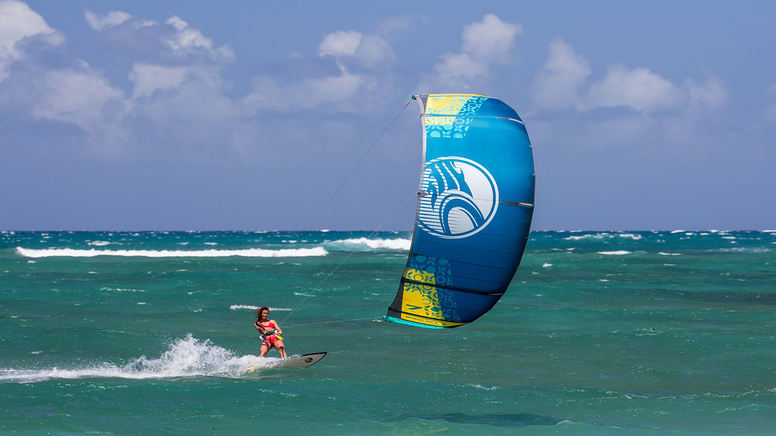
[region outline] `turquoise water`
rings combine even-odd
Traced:
[[[405,263],[410,234],[382,232],[367,240],[368,232],[74,232],[2,232],[0,240],[0,434],[245,434],[249,432],[344,434],[771,434],[776,410],[776,292],[776,232],[675,231],[671,232],[533,232],[522,264],[507,294],[489,313],[471,325],[441,332],[379,322],[394,296]],[[253,307],[270,305],[272,318],[280,322],[290,355],[328,350],[327,358],[305,370],[271,369],[246,377],[240,371],[258,363]]]

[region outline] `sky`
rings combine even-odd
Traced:
[[[776,229],[776,55],[775,2],[654,1],[540,2],[319,2],[71,1],[67,2],[0,0],[0,230],[195,230],[412,229],[421,164],[421,131],[418,105],[405,106],[411,95],[440,92],[475,93],[498,97],[516,109],[526,123],[536,164],[535,230]]]

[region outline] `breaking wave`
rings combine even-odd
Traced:
[[[244,305],[241,304],[237,305],[232,305],[230,306],[230,310],[242,310],[246,309],[253,310],[257,310],[261,307],[257,306],[251,305]],[[287,308],[280,308],[270,307],[269,310],[272,311],[290,311],[293,309]]]
[[[363,237],[361,238],[352,238],[340,240],[325,241],[324,245],[330,249],[345,250],[351,251],[358,250],[368,251],[377,249],[400,250],[406,251],[410,249],[411,243],[411,239],[370,239]]]
[[[108,256],[133,257],[154,257],[158,258],[171,257],[230,257],[234,256],[249,257],[301,257],[324,256],[328,254],[325,248],[321,247],[290,249],[263,249],[255,248],[251,249],[221,250],[212,249],[204,250],[117,250],[73,249],[68,248],[54,249],[29,249],[21,247],[16,247],[16,252],[21,256],[34,258],[51,257],[85,257]]]
[[[728,253],[751,253],[755,254],[762,253],[766,253],[772,251],[768,248],[760,247],[736,247],[732,248],[722,248],[709,251]]]
[[[627,239],[638,240],[642,240],[642,235],[633,233],[613,233],[604,232],[600,233],[579,235],[572,235],[564,238],[564,240],[568,240],[573,241],[590,239],[597,240],[617,238],[617,237]]]

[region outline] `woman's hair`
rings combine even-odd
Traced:
[[[264,310],[267,310],[269,313],[269,308],[265,306],[263,306],[256,311],[257,321],[260,321],[261,319],[261,315]]]

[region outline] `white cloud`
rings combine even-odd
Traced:
[[[198,29],[194,28],[177,16],[173,16],[166,21],[167,24],[173,27],[176,31],[166,38],[165,43],[176,53],[199,49],[204,49],[208,51],[213,51],[213,45],[212,40],[204,36]],[[235,57],[229,48],[222,48],[217,50],[222,55],[231,60]]]
[[[522,27],[518,24],[512,24],[503,22],[496,15],[490,14],[486,14],[481,21],[473,23],[465,27],[462,33],[462,52],[468,54],[477,59],[498,59],[499,57],[506,56],[513,44],[516,36],[522,33]]]
[[[111,27],[119,25],[125,22],[131,18],[131,15],[123,11],[112,11],[102,16],[99,16],[93,12],[85,9],[84,13],[84,17],[89,25],[91,27],[95,30],[100,31],[107,27]]]
[[[584,104],[587,109],[610,107],[628,107],[641,112],[645,112],[663,108],[679,106],[685,102],[686,98],[681,89],[666,79],[642,67],[631,69],[621,66],[610,66],[605,77],[591,85]]]
[[[32,115],[39,119],[56,120],[72,123],[79,126],[93,138],[110,138],[107,145],[115,145],[125,133],[120,126],[121,117],[125,114],[126,107],[123,98],[123,92],[110,84],[108,80],[92,70],[85,64],[78,70],[68,70],[50,71],[44,74],[43,81],[45,89],[42,100],[32,109]]]
[[[174,84],[176,72],[169,72],[168,92],[152,94],[148,99],[133,101],[133,116],[144,119],[144,124],[154,129],[157,134],[174,136],[183,142],[174,146],[181,148],[190,147],[194,145],[207,147],[228,145],[224,140],[234,125],[240,122],[239,105],[224,94],[219,74],[216,70],[198,69],[191,67],[184,72],[180,82]],[[161,86],[159,82],[151,85]],[[149,68],[140,70],[148,72]]]
[[[449,53],[442,56],[440,61],[435,66],[435,70],[443,77],[447,77],[447,81],[454,81],[456,77],[463,79],[471,79],[480,76],[485,76],[488,72],[486,65],[478,62],[473,58],[467,54],[463,53]]]
[[[356,31],[336,31],[326,35],[319,46],[318,52],[319,56],[331,56],[337,58],[344,58],[351,57],[364,66],[371,68],[376,68],[394,62],[396,58],[390,45],[382,36],[368,34],[366,35]]]
[[[363,35],[359,32],[355,31],[336,31],[325,36],[319,47],[318,54],[321,56],[333,56],[337,57],[342,56],[351,56],[355,54],[361,41]]]
[[[206,67],[194,65],[178,67],[174,67],[139,63],[134,63],[128,78],[134,85],[132,100],[141,97],[149,97],[158,91],[179,89],[188,83],[195,82],[200,86],[216,89],[221,87],[222,81],[219,70],[214,67]]]
[[[355,58],[363,65],[370,68],[376,68],[396,62],[396,57],[389,43],[381,37],[376,35],[365,35],[361,40],[355,55]]]
[[[271,110],[281,112],[286,112],[300,109],[311,109],[326,105],[330,111],[342,111],[357,112],[358,108],[352,107],[350,103],[357,93],[369,90],[376,85],[376,81],[370,76],[349,73],[345,67],[340,65],[340,74],[336,76],[330,76],[306,79],[302,81],[286,84],[281,84],[271,77],[267,76],[258,77],[254,80],[252,92],[243,99],[243,104],[247,113],[252,114],[259,110]]]
[[[163,23],[131,17],[128,13],[117,11],[111,12],[101,17],[87,10],[84,15],[86,20],[92,28],[99,32],[111,35],[109,39],[110,43],[119,45],[123,48],[148,55],[155,59],[162,55],[172,56],[178,62],[181,58],[190,59],[205,59],[216,62],[229,62],[235,60],[235,53],[227,46],[216,47],[211,39],[203,35],[200,30],[190,25],[179,17],[173,16]]]
[[[575,53],[574,48],[560,39],[550,43],[549,56],[534,82],[534,101],[537,109],[551,109],[558,110],[578,105],[580,101],[579,89],[591,72],[589,62],[583,57]]]
[[[588,60],[575,52],[572,46],[560,39],[550,43],[548,57],[543,67],[536,75],[533,88],[535,109],[544,110],[560,110],[568,108],[574,108],[580,111],[588,111],[601,108],[625,108],[644,114],[663,110],[682,109],[687,116],[703,111],[721,108],[727,102],[727,94],[721,81],[713,77],[700,84],[688,78],[681,87],[645,67],[628,68],[620,65],[610,65],[604,77],[594,82],[584,89],[585,83],[592,71]]]
[[[164,90],[178,87],[184,80],[189,70],[187,67],[172,67],[135,63],[133,66],[128,78],[135,84],[132,96],[133,99],[139,97],[150,96],[157,90]]]
[[[393,89],[390,71],[376,69],[396,60],[392,48],[383,35],[350,31],[332,33],[323,38],[317,54],[327,57],[340,68],[338,72],[313,73],[296,80],[269,72],[255,79],[251,91],[238,97],[230,97],[225,92],[221,68],[222,62],[235,58],[227,46],[221,47],[179,17],[172,17],[164,22],[147,21],[118,10],[102,15],[85,10],[84,19],[109,50],[129,60],[132,68],[124,73],[130,84],[126,89],[83,61],[63,58],[54,68],[41,56],[33,57],[31,52],[25,67],[32,75],[14,74],[4,85],[0,97],[24,110],[22,118],[61,122],[79,127],[85,138],[58,123],[47,123],[53,129],[66,129],[85,152],[107,158],[128,153],[146,152],[145,147],[163,147],[166,151],[188,149],[234,151],[243,148],[248,151],[265,140],[251,135],[256,132],[276,134],[277,126],[269,121],[278,114],[288,119],[288,112],[315,111],[316,120],[310,123],[311,133],[302,136],[314,137],[321,132],[317,130],[342,113],[362,116]],[[56,34],[42,19],[23,4],[17,3],[39,20],[31,35]],[[319,60],[305,65],[321,65],[328,62]],[[0,0],[0,6],[6,7],[11,2]],[[12,39],[18,41],[26,36],[17,36]],[[360,66],[373,70],[368,74]]]
[[[475,79],[486,77],[492,64],[503,62],[508,58],[516,37],[522,30],[520,25],[503,22],[496,15],[486,14],[482,20],[466,26],[462,32],[462,46],[459,52],[443,54],[434,66],[432,74],[423,76],[417,90],[425,93],[439,90],[462,89],[470,88]]]
[[[555,128],[546,127],[539,131],[546,141],[592,150],[612,148],[633,147],[638,144],[647,145],[643,152],[675,151],[699,143],[712,143],[717,141],[708,126],[710,120],[723,121],[721,110],[727,100],[727,92],[722,82],[714,77],[701,81],[686,79],[679,85],[645,67],[630,68],[619,65],[609,65],[604,75],[591,81],[592,69],[587,59],[576,53],[573,47],[564,41],[557,40],[550,44],[547,60],[536,76],[533,87],[534,109],[549,111],[572,109],[578,114],[565,114],[551,118]],[[558,128],[561,123],[568,123],[566,127]],[[609,108],[605,111],[595,110]]]
[[[23,58],[24,54],[16,44],[28,37],[40,37],[48,44],[54,46],[61,44],[65,39],[60,33],[49,27],[41,16],[29,8],[27,4],[20,1],[10,0],[1,0],[0,5],[0,82],[8,77],[11,64]]]

